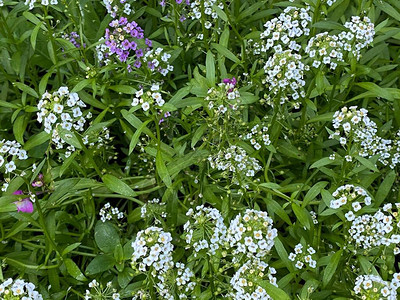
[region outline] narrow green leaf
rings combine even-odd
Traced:
[[[208,82],[210,86],[214,86],[216,81],[215,74],[215,60],[213,55],[211,51],[208,51],[206,57],[206,77]]]
[[[342,254],[343,250],[341,249],[331,256],[330,260],[327,266],[324,271],[322,280],[323,286],[326,286],[330,281],[334,275],[339,264]]]
[[[87,280],[79,268],[73,260],[69,258],[65,258],[67,259],[64,259],[64,263],[69,274],[74,278],[79,281],[85,281]]]
[[[212,47],[216,49],[221,55],[226,57],[236,63],[240,63],[240,60],[229,50],[225,47],[219,44],[213,43],[212,42]]]
[[[132,138],[129,147],[129,155],[130,155],[136,146],[140,136],[143,131],[146,127],[152,120],[150,119],[141,124],[141,126],[137,129]]]
[[[109,174],[105,174],[102,178],[103,181],[107,188],[108,188],[112,191],[119,194],[131,197],[134,197],[136,194],[126,183],[114,176]]]
[[[165,184],[167,187],[171,187],[172,183],[172,181],[167,168],[166,169],[165,163],[162,157],[161,151],[160,148],[157,152],[156,159],[156,166],[157,172],[159,175],[161,179]]]
[[[18,82],[14,82],[13,85],[14,85],[19,89],[36,98],[38,98],[38,95],[36,91],[30,87],[24,84],[25,83]]]

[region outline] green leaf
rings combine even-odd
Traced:
[[[103,252],[108,253],[112,253],[117,245],[120,244],[120,240],[118,232],[110,222],[104,222],[98,221],[95,227],[95,230],[94,237],[97,245]]]
[[[27,121],[26,115],[22,115],[18,116],[13,125],[13,130],[16,141],[23,145],[24,144],[23,135],[26,129],[28,122]]]
[[[43,23],[38,23],[32,31],[30,39],[31,43],[33,49],[35,50],[37,37],[39,30],[42,24]]]
[[[99,255],[92,260],[87,267],[85,272],[88,276],[100,273],[109,270],[114,266],[115,262],[114,258],[112,256],[106,255]]]
[[[72,251],[81,245],[81,243],[79,242],[75,243],[69,245],[65,248],[64,249],[61,254],[63,256],[64,256]]]
[[[78,92],[82,90],[92,82],[92,79],[85,79],[77,83],[71,91],[71,93],[74,92]]]
[[[305,196],[303,200],[302,207],[306,207],[308,204],[310,202],[318,196],[323,188],[325,188],[328,184],[328,182],[326,181],[321,181],[319,182],[318,182],[312,186]]]
[[[295,269],[293,265],[292,261],[289,260],[287,251],[286,250],[284,246],[279,237],[276,237],[274,241],[274,245],[277,252],[282,261],[285,265],[287,269],[291,272],[295,272]]]
[[[136,196],[136,193],[125,183],[121,180],[114,176],[109,174],[107,174],[102,177],[102,179],[107,188],[116,193],[127,196],[132,197]]]
[[[373,171],[378,172],[380,172],[379,171],[374,163],[367,159],[363,157],[356,155],[355,158],[365,167]]]
[[[266,280],[256,280],[257,284],[265,289],[267,293],[272,299],[277,300],[290,300],[290,297],[281,289],[272,284]]]
[[[152,120],[150,119],[141,124],[139,128],[137,129],[132,138],[129,147],[129,155],[131,154],[136,146],[138,141],[141,134],[146,127],[147,130],[147,124],[149,124]]]
[[[214,57],[211,51],[208,51],[206,57],[206,76],[208,83],[210,86],[214,86],[216,81],[215,74],[215,62]]]
[[[171,187],[172,183],[172,181],[169,173],[167,167],[166,169],[165,163],[162,156],[160,148],[157,152],[156,159],[156,169],[161,179],[165,184],[167,187]]]
[[[50,139],[50,134],[49,134],[44,131],[41,132],[33,136],[25,143],[24,148],[27,151],[37,146],[41,145],[46,142]]]
[[[374,206],[379,207],[383,202],[391,190],[391,189],[396,178],[396,174],[394,170],[391,170],[387,175],[380,185],[378,190],[375,196],[375,200],[376,202]]]
[[[28,86],[23,83],[19,82],[14,82],[13,85],[14,85],[19,89],[24,92],[36,98],[38,98],[38,95],[36,91],[30,87]]]
[[[216,49],[221,55],[226,57],[236,63],[240,63],[240,60],[229,50],[225,47],[219,44],[213,43],[211,43],[212,47]]]
[[[65,260],[64,258],[64,263],[69,274],[74,278],[79,281],[84,281],[88,280],[86,278],[79,268],[72,259],[68,258],[66,258]]]
[[[191,145],[192,149],[196,144],[199,140],[200,140],[207,128],[207,124],[205,123],[204,123],[199,127],[197,128],[192,138]]]
[[[310,224],[310,220],[308,211],[304,208],[301,207],[295,203],[292,203],[292,209],[300,223],[308,229],[310,229],[311,225]]]
[[[326,165],[332,164],[335,161],[333,160],[328,157],[323,157],[325,158],[322,158],[315,162],[310,166],[310,169],[317,168],[319,168]]]
[[[121,112],[123,116],[131,125],[137,129],[140,128],[143,123],[143,122],[134,115],[126,110],[122,110]],[[143,130],[144,133],[153,138],[155,138],[153,133],[146,127]]]
[[[124,85],[116,85],[114,86],[110,86],[109,89],[113,90],[120,93],[129,94],[135,94],[137,90],[134,88],[130,86]]]
[[[322,279],[323,286],[325,287],[329,283],[336,271],[336,270],[338,267],[342,254],[343,250],[341,249],[332,255],[328,264],[324,271]]]

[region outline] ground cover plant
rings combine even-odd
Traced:
[[[260,0],[102,0],[0,0],[0,299],[278,299],[396,299],[400,281],[399,256],[400,252],[399,177],[400,151],[400,2],[396,0]]]

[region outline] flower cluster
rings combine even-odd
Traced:
[[[132,260],[133,265],[139,264],[139,271],[146,271],[147,268],[154,268],[154,271],[165,272],[173,266],[172,257],[173,246],[171,242],[172,238],[171,234],[162,230],[162,228],[152,226],[138,232],[136,239],[132,244],[133,249]]]
[[[334,112],[333,127],[337,130],[329,137],[338,139],[341,145],[349,147],[349,151],[352,150],[352,142],[356,143],[358,151],[349,153],[348,156],[351,157],[358,155],[369,158],[378,154],[378,159],[384,166],[389,165],[392,169],[398,164],[400,155],[396,152],[400,147],[396,139],[393,144],[393,140],[385,139],[377,135],[377,124],[368,117],[368,110],[362,108],[358,110],[356,105],[348,108],[344,107],[339,111]]]
[[[152,72],[158,72],[164,76],[165,76],[170,72],[174,70],[173,66],[169,64],[169,61],[172,55],[166,52],[163,52],[163,49],[159,47],[159,48],[154,49],[147,51],[143,57],[143,62],[147,63],[147,65],[148,69]]]
[[[369,18],[365,16],[361,19],[359,16],[352,16],[351,21],[344,24],[344,25],[349,31],[345,31],[341,32],[338,36],[341,41],[342,39],[344,50],[351,52],[358,61],[361,57],[360,50],[372,44],[373,40],[375,34],[374,25]]]
[[[235,77],[231,78],[224,79],[222,83],[219,83],[217,87],[213,87],[208,90],[205,100],[208,104],[207,105],[208,109],[213,110],[216,115],[224,115],[228,110],[229,112],[238,110],[240,103],[240,94],[238,90],[235,86],[236,86],[237,81]]]
[[[355,294],[361,299],[380,299],[397,300],[397,292],[395,287],[389,282],[383,280],[380,276],[374,275],[361,275],[356,278],[354,289]]]
[[[264,25],[265,29],[260,35],[262,42],[253,46],[255,47],[254,54],[259,54],[262,52],[266,52],[273,47],[277,51],[279,49],[289,49],[298,52],[302,47],[297,43],[295,39],[304,36],[308,36],[310,33],[309,25],[312,19],[309,13],[309,7],[305,8],[300,8],[289,6],[278,17],[266,22]],[[275,47],[279,45],[281,47]]]
[[[107,150],[108,159],[112,159],[114,154],[113,150],[114,148],[112,145],[113,138],[110,134],[110,130],[106,127],[103,127],[95,129],[92,127],[84,132],[82,136],[82,141],[85,146],[90,149],[98,150]],[[66,154],[68,157],[71,153],[67,151]]]
[[[147,219],[154,219],[155,224],[158,224],[162,222],[159,219],[160,217],[165,219],[167,216],[166,207],[166,203],[164,202],[160,202],[160,198],[152,198],[154,199],[150,200],[141,207],[141,217]]]
[[[126,1],[128,0],[103,0],[103,2],[106,7],[108,14],[110,14],[114,19],[117,15],[121,15],[123,13],[127,15],[129,15],[134,12],[131,7],[131,4]]]
[[[317,252],[312,247],[308,245],[307,248],[307,252],[304,251],[303,246],[303,245],[299,243],[295,246],[294,251],[295,252],[290,253],[288,258],[292,261],[294,262],[296,261],[295,265],[297,269],[302,269],[304,265],[307,265],[312,268],[316,268],[316,261],[311,256]]]
[[[215,6],[221,9],[225,9],[222,1],[212,0],[206,0],[202,1],[198,0],[195,0],[190,3],[190,10],[187,16],[194,20],[199,20],[206,29],[209,29],[216,26],[216,23],[218,19],[218,15],[214,7]],[[182,3],[182,0],[178,0],[177,3],[179,2]]]
[[[94,299],[107,299],[120,300],[120,295],[115,288],[112,288],[112,282],[108,282],[105,287],[94,279],[88,285],[89,289],[86,290],[84,298],[85,300]]]
[[[262,126],[262,127],[258,124],[257,124],[251,128],[250,132],[243,136],[239,137],[249,141],[250,141],[251,145],[257,150],[261,149],[262,145],[263,145],[267,146],[271,144],[270,138],[268,133],[268,127],[266,126]]]
[[[392,225],[393,218],[392,216],[383,212],[380,210],[373,215],[366,214],[356,217],[352,222],[350,230],[349,228],[349,233],[351,237],[351,242],[354,242],[356,246],[360,247],[364,249],[369,249],[373,247],[377,247],[383,245],[389,246],[392,241],[389,235],[393,230],[393,223]]]
[[[261,167],[256,159],[248,156],[246,152],[243,148],[233,145],[223,151],[219,151],[216,155],[210,156],[208,158],[211,168],[226,172],[232,173],[232,180],[233,184],[240,184],[240,180],[243,178],[243,174],[246,177],[253,177],[255,173],[262,169]]]
[[[264,67],[266,78],[263,83],[267,85],[269,90],[275,95],[280,97],[279,101],[282,104],[288,100],[287,97],[290,97],[296,101],[301,97],[305,97],[305,92],[303,88],[305,85],[304,76],[304,72],[309,67],[303,64],[301,54],[294,53],[290,50],[286,50],[284,51],[277,51],[271,56],[269,58]]]
[[[132,102],[132,106],[136,107],[136,106],[140,105],[144,112],[148,111],[151,107],[160,108],[165,104],[165,101],[162,96],[161,91],[160,85],[159,83],[155,83],[151,85],[150,90],[144,92],[143,88],[136,92],[135,97]]]
[[[332,194],[334,198],[330,203],[330,208],[336,209],[343,206],[347,207],[349,211],[344,215],[348,221],[353,221],[355,217],[354,212],[358,212],[362,207],[362,203],[368,206],[371,205],[371,198],[368,194],[363,188],[351,184],[347,184],[337,188]],[[357,199],[359,201],[353,201]]]
[[[229,295],[230,296],[237,300],[242,299],[244,300],[249,299],[273,299],[268,294],[264,288],[259,285],[259,281],[260,282],[268,280],[272,284],[277,287],[276,278],[272,275],[276,274],[276,270],[272,267],[268,266],[269,265],[259,259],[255,258],[250,260],[243,264],[233,276],[230,281],[231,286],[233,290]]]
[[[318,34],[314,37],[311,37],[305,50],[309,57],[313,59],[312,66],[315,68],[319,68],[322,63],[329,66],[333,71],[340,63],[344,62],[343,56],[344,48],[343,50],[344,45],[339,38],[335,35],[329,35],[328,32],[323,32]]]
[[[265,257],[273,246],[275,237],[277,236],[277,230],[273,226],[273,220],[268,216],[267,212],[250,209],[246,209],[243,215],[239,213],[230,223],[227,239],[233,249],[234,249],[233,254],[237,254],[242,253],[251,256],[261,258]],[[233,260],[237,260],[236,256]]]
[[[77,93],[70,93],[67,87],[60,87],[58,90],[52,93],[45,92],[42,97],[37,106],[39,111],[37,114],[37,121],[44,124],[44,131],[52,135],[52,140],[55,144],[57,149],[62,149],[65,142],[61,136],[59,130],[61,128],[69,132],[74,129],[79,132],[83,131],[86,120],[81,109],[81,108],[86,107],[85,103],[80,100]],[[74,146],[70,145],[67,148],[70,152],[75,150]],[[91,118],[91,113],[89,112],[86,116],[87,120]]]
[[[121,219],[125,216],[124,215],[122,211],[121,213],[117,207],[113,207],[109,204],[111,203],[106,203],[100,210],[99,214],[102,222],[106,222],[108,220],[112,220],[113,218],[117,219]]]
[[[175,265],[177,271],[176,284],[178,288],[178,290],[179,296],[178,294],[179,299],[187,299],[187,295],[191,292],[192,292],[196,285],[195,278],[195,276],[192,270],[187,267],[182,263],[177,262]]]
[[[58,0],[25,0],[25,2],[24,4],[29,6],[29,10],[33,9],[35,3],[40,1],[41,4],[46,6],[51,5],[56,5],[58,4]]]
[[[143,29],[134,21],[130,22],[124,17],[120,17],[119,19],[115,19],[109,23],[110,28],[106,28],[105,38],[101,41],[105,42],[96,46],[98,60],[105,63],[106,65],[110,63],[112,58],[116,57],[119,62],[126,62],[129,58],[135,61],[133,65],[138,69],[141,65],[141,59],[144,55],[144,53],[151,45],[151,41],[146,38],[146,48],[141,48],[140,45],[144,37]]]
[[[77,48],[81,48],[81,38],[79,34],[76,32],[74,31],[68,34],[67,33],[62,35],[62,38],[69,41],[70,42]],[[85,42],[84,44],[83,42],[83,48],[87,47],[86,46]]]
[[[3,139],[4,140],[0,140],[0,168],[2,168],[4,164],[5,174],[10,173],[16,170],[17,166],[16,165],[16,161],[21,160],[25,160],[28,158],[25,150],[21,149],[21,145],[17,142],[15,141],[11,141]]]
[[[195,210],[189,209],[186,215],[190,218],[184,225],[186,243],[188,244],[188,248],[194,249],[196,257],[198,252],[205,250],[208,255],[215,255],[218,249],[225,245],[227,229],[223,221],[223,219],[219,211],[214,208],[209,208],[202,205],[201,206],[197,206]]]
[[[30,282],[25,282],[24,280],[18,279],[14,281],[12,278],[9,278],[3,282],[0,286],[0,299],[4,299],[17,300],[19,299],[24,300],[43,300],[42,296],[39,292],[35,291],[35,285]]]

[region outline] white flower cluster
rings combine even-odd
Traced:
[[[358,151],[349,155],[351,157],[358,154],[360,156],[369,158],[375,155],[378,155],[378,159],[384,166],[388,165],[393,169],[400,161],[400,154],[396,151],[400,149],[400,144],[397,140],[393,141],[388,139],[384,139],[377,135],[377,124],[368,117],[368,110],[362,108],[358,110],[356,105],[348,108],[344,106],[340,111],[336,111],[333,117],[333,126],[336,130],[332,135],[331,133],[330,138],[337,138],[342,146],[347,146],[351,149],[352,144],[351,141],[355,142],[358,146]]]
[[[343,206],[347,207],[349,211],[344,215],[348,221],[352,221],[356,218],[354,213],[359,211],[362,207],[362,203],[368,206],[371,205],[371,198],[368,194],[365,189],[351,184],[347,184],[337,188],[332,194],[334,198],[330,203],[330,208],[337,209]],[[357,199],[360,201],[353,201]]]
[[[250,132],[243,136],[239,136],[245,140],[249,140],[252,146],[257,150],[261,149],[262,145],[263,145],[267,146],[271,144],[270,138],[268,133],[268,127],[266,126],[261,127],[259,124],[257,124],[251,128]]]
[[[356,217],[353,221],[349,230],[349,233],[351,237],[351,241],[355,243],[356,246],[365,249],[369,249],[383,245],[389,246],[392,242],[392,238],[389,237],[389,235],[393,230],[393,223],[392,225],[393,218],[392,216],[383,212],[380,210],[373,215],[366,214]]]
[[[147,62],[147,67],[153,72],[157,71],[158,72],[164,76],[165,76],[170,72],[174,70],[173,66],[169,64],[169,59],[171,58],[171,54],[165,52],[164,53],[162,48],[156,48],[155,50],[153,49],[146,52],[143,57],[143,62]]]
[[[307,252],[304,252],[303,247],[303,245],[299,243],[295,246],[294,251],[295,252],[290,253],[288,257],[291,261],[295,262],[296,260],[295,266],[296,268],[301,269],[302,269],[304,265],[307,265],[312,268],[316,268],[316,261],[311,256],[317,252],[312,247],[308,245],[307,250]]]
[[[312,217],[313,224],[318,224],[317,213],[316,215],[315,211],[310,211],[311,219]]]
[[[35,3],[40,1],[42,5],[48,6],[49,4],[52,5],[56,5],[58,4],[58,0],[26,0],[24,4],[29,6],[29,10],[33,9]]]
[[[135,11],[131,8],[131,4],[123,0],[103,0],[103,2],[107,10],[108,15],[109,13],[114,19],[117,15],[121,15],[121,11],[122,12],[127,15],[129,15]]]
[[[145,112],[149,110],[152,106],[156,106],[159,108],[163,106],[165,102],[166,101],[162,98],[160,84],[158,83],[154,83],[150,88],[150,90],[145,92],[144,92],[143,88],[136,92],[135,97],[132,102],[132,106],[136,106],[140,105],[143,110]]]
[[[361,275],[356,278],[354,289],[355,294],[362,299],[380,299],[397,300],[397,292],[395,287],[389,282],[383,280],[380,276],[374,275]]]
[[[308,36],[310,33],[309,25],[312,20],[311,16],[309,14],[309,7],[305,8],[300,8],[289,6],[276,18],[274,18],[264,24],[265,30],[260,34],[260,38],[266,40],[266,42],[262,41],[261,44],[255,44],[254,54],[259,54],[262,52],[266,52],[272,48],[280,52],[282,48],[285,49],[289,49],[298,52],[302,47],[297,43],[295,39],[304,36]],[[281,47],[276,47],[278,45]]]
[[[231,286],[233,290],[228,296],[232,297],[237,300],[244,299],[242,300],[254,299],[254,300],[258,299],[262,300],[269,299],[273,299],[268,294],[265,289],[258,284],[258,282],[267,280],[275,286],[277,286],[276,279],[277,278],[272,275],[276,274],[276,270],[272,267],[269,267],[268,264],[259,259],[255,258],[249,260],[241,266],[238,270],[233,276],[230,281]]]
[[[110,203],[106,203],[100,210],[99,214],[102,222],[106,222],[107,220],[111,220],[115,217],[117,219],[122,219],[124,216],[123,212],[120,212],[118,208],[116,206],[115,208],[110,205]]]
[[[351,22],[346,22],[344,26],[350,30],[348,31],[343,31],[337,35],[331,35],[327,32],[320,33],[310,39],[306,48],[305,51],[313,60],[312,65],[315,68],[319,68],[322,63],[328,66],[333,70],[335,70],[337,66],[345,61],[344,58],[345,53],[352,53],[354,57],[358,60],[361,58],[361,50],[371,44],[375,33],[374,29],[374,25],[369,18],[365,17],[361,20],[361,18],[357,16],[353,16]]]
[[[343,55],[343,50],[344,45],[337,35],[329,35],[328,32],[323,32],[318,34],[314,37],[311,37],[305,50],[309,57],[313,59],[312,66],[315,68],[319,68],[322,63],[328,66],[334,71],[340,62],[344,62]]]
[[[4,166],[5,170],[5,174],[10,173],[16,170],[16,165],[15,161],[18,160],[25,160],[28,158],[27,154],[25,150],[21,149],[21,145],[18,142],[14,141],[10,141],[3,139],[4,140],[0,140],[0,168]]]
[[[165,272],[173,266],[172,256],[173,246],[171,242],[172,238],[171,234],[163,231],[163,229],[158,227],[152,226],[138,232],[136,239],[132,244],[133,249],[132,262],[134,265],[138,264],[140,271],[145,271],[149,268],[153,268],[154,274],[157,272]]]
[[[284,51],[277,51],[271,56],[269,58],[264,67],[266,78],[263,83],[267,85],[270,91],[275,95],[280,95],[280,103],[282,104],[287,100],[287,96],[291,97],[293,100],[297,100],[301,97],[305,97],[305,92],[303,88],[305,85],[304,72],[309,67],[303,64],[301,54],[294,53],[290,50],[286,50]]]
[[[206,29],[210,29],[211,27],[215,26],[218,19],[218,15],[216,11],[213,6],[216,6],[223,10],[224,8],[223,2],[218,0],[195,0],[190,3],[190,10],[188,16],[193,20],[198,20],[201,22],[205,21],[203,25]],[[204,8],[204,14],[202,13]]]
[[[268,216],[267,212],[254,210],[255,209],[246,209],[243,215],[239,213],[230,223],[227,239],[233,249],[233,254],[237,254],[242,253],[254,257],[262,258],[266,256],[274,245],[274,240],[277,235],[277,230],[273,226],[273,220]],[[236,255],[233,260],[237,260]]]
[[[120,300],[120,295],[115,288],[112,288],[112,283],[111,281],[106,284],[106,287],[103,288],[102,284],[101,284],[94,279],[88,285],[88,286],[91,290],[87,289],[86,290],[84,298],[85,300],[94,299],[107,299]]]
[[[227,112],[230,112],[238,110],[240,106],[240,95],[239,90],[235,87],[236,83],[236,79],[234,78],[231,80],[225,80],[225,82],[219,83],[217,87],[213,87],[208,90],[205,100],[208,104],[207,105],[208,109],[213,110],[216,115],[223,115]]]
[[[362,19],[358,16],[352,16],[351,21],[344,24],[344,26],[349,30],[348,32],[342,31],[338,36],[342,41],[344,45],[344,49],[352,53],[355,58],[358,60],[361,58],[360,50],[372,44],[373,40],[375,34],[374,25],[368,17],[364,16]]]
[[[210,156],[208,158],[211,168],[232,173],[232,180],[233,184],[240,184],[240,179],[244,176],[249,177],[253,177],[257,172],[261,170],[261,167],[256,159],[248,156],[246,152],[243,148],[233,145],[223,151],[219,151],[216,155]]]
[[[60,136],[58,129],[61,128],[67,131],[71,131],[74,129],[79,132],[83,131],[86,120],[81,109],[82,108],[86,107],[86,105],[79,97],[77,93],[70,93],[67,87],[60,87],[58,90],[52,93],[45,92],[42,97],[37,106],[39,111],[37,114],[37,121],[44,124],[44,130],[52,135],[52,140],[55,144],[57,149],[62,149],[65,142]],[[72,152],[76,149],[71,145],[66,148]],[[86,117],[90,119],[92,115],[89,111]]]
[[[0,286],[0,299],[8,299],[19,300],[17,299],[26,300],[43,300],[42,296],[39,292],[35,291],[35,285],[30,282],[26,282],[22,279],[18,279],[14,281],[12,278],[9,278],[3,282]]]
[[[220,212],[214,208],[209,208],[202,205],[197,207],[194,211],[191,207],[186,214],[190,218],[184,225],[186,243],[188,244],[187,248],[193,248],[195,252],[194,256],[196,257],[198,252],[205,250],[208,255],[215,255],[216,251],[225,245],[226,240],[227,228],[224,223]]]
[[[0,7],[4,6],[4,4],[3,0],[0,0]]]
[[[187,267],[182,263],[177,262],[175,265],[177,270],[176,284],[178,288],[178,295],[179,299],[187,299],[187,295],[194,290],[196,284],[195,280],[195,276],[192,270]]]

